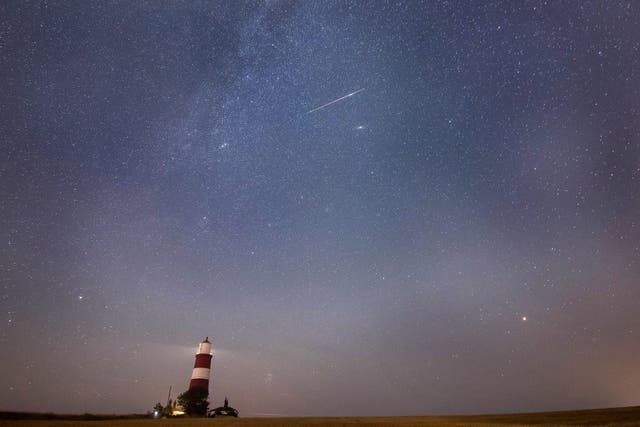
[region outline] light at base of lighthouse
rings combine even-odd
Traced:
[[[195,361],[189,386],[189,389],[200,388],[208,391],[211,367],[211,362],[213,355],[211,348],[211,344],[207,338],[199,344],[199,347],[195,357]]]

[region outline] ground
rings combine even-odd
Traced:
[[[0,427],[10,426],[23,427],[162,427],[203,427],[207,426],[234,427],[247,427],[251,426],[262,427],[317,427],[324,426],[349,427],[354,426],[389,427],[393,426],[406,427],[422,426],[455,427],[469,426],[474,427],[497,426],[503,427],[514,426],[640,426],[640,407],[635,407],[543,413],[467,416],[452,416],[440,417],[436,416],[414,417],[319,417],[297,418],[241,418],[211,419],[144,419],[66,420],[62,419],[42,420],[26,419],[20,420],[4,419],[0,413]]]

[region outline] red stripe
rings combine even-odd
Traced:
[[[208,354],[197,354],[195,360],[194,368],[209,368],[210,370],[211,364],[212,355]]]
[[[189,386],[190,390],[192,388],[202,388],[208,390],[208,388],[209,380],[203,379],[191,379]]]

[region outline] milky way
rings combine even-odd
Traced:
[[[631,405],[640,403],[640,219],[640,4],[632,1],[375,2],[166,2],[4,1],[0,9],[0,410],[142,413],[164,399],[171,384],[175,394],[187,388],[197,344],[208,334],[214,345],[212,400],[217,407],[226,395],[242,416],[270,413],[290,415],[395,415],[524,411]],[[311,115],[306,111],[359,88],[367,90]]]

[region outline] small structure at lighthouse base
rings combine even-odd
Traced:
[[[225,416],[238,417],[239,415],[238,410],[232,407],[228,406],[228,400],[225,396],[224,406],[218,407],[214,409],[209,411],[209,415],[208,416],[212,418],[221,416]]]

